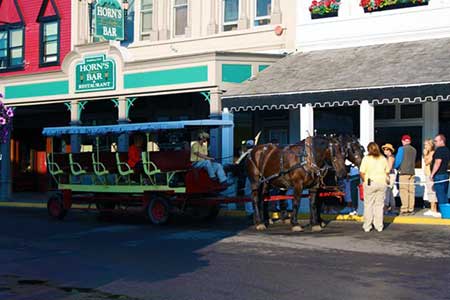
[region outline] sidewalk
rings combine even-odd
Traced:
[[[0,207],[13,207],[36,208],[47,208],[47,200],[49,196],[49,193],[17,193],[12,195],[11,200],[12,201],[0,202]],[[440,219],[428,216],[424,216],[423,213],[428,209],[422,209],[415,212],[415,214],[410,216],[384,216],[384,223],[403,224],[411,224],[434,225],[443,225],[450,226],[450,219]],[[362,222],[362,216],[353,216],[340,214],[332,215],[323,214],[322,218],[327,221],[337,220],[338,221],[345,221]],[[245,211],[241,210],[228,210],[222,209],[220,215],[224,216],[241,217],[246,217]],[[299,219],[309,219],[309,214],[299,214]],[[82,207],[78,205],[74,207]]]

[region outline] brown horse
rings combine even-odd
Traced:
[[[345,158],[340,144],[337,139],[320,136],[314,136],[306,139],[296,144],[281,148],[272,144],[268,144],[257,146],[253,149],[247,159],[247,170],[252,190],[252,198],[255,210],[254,215],[254,219],[257,230],[266,230],[268,223],[268,211],[267,202],[263,201],[264,194],[267,194],[269,187],[288,188],[294,188],[293,210],[290,221],[293,231],[304,231],[298,222],[297,215],[302,191],[306,188],[312,188],[310,205],[311,219],[311,224],[314,231],[322,229],[319,224],[320,214],[317,214],[316,199],[316,192],[320,185],[323,177],[326,173],[330,163],[336,172],[337,177],[342,178],[346,175],[345,162]],[[261,213],[263,216],[263,223],[261,223]]]

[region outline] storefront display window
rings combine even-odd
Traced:
[[[401,105],[401,119],[407,119],[422,118],[422,104],[411,104],[407,105]]]
[[[378,106],[375,106],[375,118],[378,119],[395,119],[396,115],[396,106],[394,105],[382,105]]]

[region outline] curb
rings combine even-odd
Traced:
[[[439,225],[450,226],[450,219],[441,219],[421,217],[402,217],[384,216],[384,223],[401,224],[429,225]],[[363,216],[337,215],[329,215],[325,214],[321,217],[327,221],[339,221],[354,222],[363,223]],[[245,211],[232,210],[228,211],[223,209],[220,214],[221,216],[242,217],[246,217]],[[309,214],[299,214],[297,218],[304,220],[309,220]],[[274,213],[273,217],[277,217],[278,213]]]
[[[431,225],[439,225],[450,226],[450,219],[441,219],[421,217],[400,217],[384,216],[384,223],[401,224]],[[38,203],[16,202],[0,202],[0,207],[34,208],[47,209],[47,203]],[[364,217],[360,216],[340,215],[328,215],[326,214],[321,217],[327,221],[336,221],[357,222],[362,223]],[[246,212],[239,210],[221,210],[219,216],[239,217],[246,217]],[[299,214],[298,217],[300,219],[305,220],[309,219],[309,214]],[[86,208],[86,205],[73,205],[73,208]],[[277,218],[278,214],[274,212],[273,217]]]

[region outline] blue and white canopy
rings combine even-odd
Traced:
[[[164,122],[134,123],[113,125],[91,126],[76,126],[54,127],[48,127],[43,129],[43,136],[52,136],[71,135],[75,134],[80,135],[89,135],[94,136],[98,135],[115,134],[138,132],[148,132],[164,130],[168,130],[181,129],[191,127],[197,127],[201,128],[208,127],[233,127],[233,121],[227,120],[201,119],[203,120],[168,121]]]

